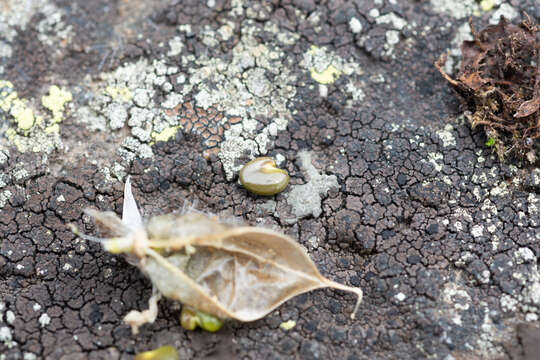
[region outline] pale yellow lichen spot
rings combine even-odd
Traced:
[[[331,65],[329,65],[325,70],[319,73],[313,67],[310,72],[311,73],[311,77],[316,81],[321,84],[330,84],[334,82],[338,79],[341,74],[341,73],[335,66]]]
[[[327,68],[320,72],[316,71],[315,67],[310,68],[310,74],[313,79],[319,83],[325,85],[334,83],[338,79],[342,72],[333,65],[331,63]],[[319,49],[315,46],[313,44],[308,52],[311,54],[313,54]]]
[[[162,131],[158,133],[156,132],[152,132],[152,138],[157,142],[161,141],[165,142],[174,137],[180,127],[181,126],[172,126],[167,128],[166,128]]]
[[[32,110],[28,107],[27,107],[25,103],[19,99],[12,100],[11,108],[10,112],[16,122],[19,129],[24,130],[29,130],[34,124],[34,115]]]
[[[17,92],[13,90],[13,85],[10,81],[0,80],[0,89],[4,89],[0,93],[0,108],[5,112],[9,112],[17,124],[18,128],[24,131],[29,130],[34,124],[34,120],[35,120],[33,112],[18,96]]]
[[[130,90],[126,87],[120,87],[108,86],[105,90],[106,93],[114,100],[115,100],[119,98],[124,101],[127,102],[131,100],[132,99],[132,95]]]
[[[60,130],[60,128],[59,124],[55,123],[55,124],[49,126],[45,128],[45,133],[50,134],[59,134]]]
[[[42,103],[43,107],[47,108],[52,112],[53,116],[52,123],[58,123],[62,121],[63,113],[65,104],[72,101],[72,95],[69,91],[62,89],[55,85],[52,85],[49,90],[49,95],[43,96],[42,99]]]
[[[16,146],[19,151],[23,152],[23,146],[21,142],[19,137],[18,137],[16,132],[15,129],[11,128],[10,128],[6,130],[6,134],[8,139],[12,144]]]
[[[289,321],[283,322],[280,324],[280,328],[287,331],[295,327],[296,325],[296,321],[292,320],[287,320]]]
[[[496,0],[483,0],[480,2],[480,6],[483,11],[487,12],[493,9],[493,8],[496,4]]]

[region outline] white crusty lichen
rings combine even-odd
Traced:
[[[72,27],[62,20],[65,15],[64,11],[56,6],[53,2],[48,0],[36,1],[6,0],[1,2],[0,11],[0,32],[2,40],[0,40],[0,57],[10,57],[12,52],[10,44],[14,41],[18,31],[24,31],[31,26],[35,26],[37,37],[42,43],[53,48],[58,47],[62,41],[62,46],[69,44],[73,35]],[[35,24],[31,22],[31,19],[40,13],[40,20]]]
[[[255,37],[260,31],[252,20],[246,20],[240,28],[242,32],[239,43],[231,50],[231,60],[224,60],[202,56],[194,61],[197,66],[190,69],[188,73],[188,82],[183,88],[189,92],[195,86],[199,89],[194,95],[196,105],[205,109],[211,106],[222,112],[228,117],[239,117],[243,120],[224,132],[224,138],[218,154],[223,165],[227,179],[231,180],[242,164],[236,164],[237,160],[246,153],[253,157],[266,153],[270,142],[270,137],[285,129],[292,116],[286,104],[295,97],[296,91],[294,85],[295,77],[287,64],[284,52],[277,46],[270,44],[260,44]]]
[[[500,6],[497,10],[496,9],[490,18],[489,21],[490,24],[495,24],[499,23],[501,16],[504,16],[506,19],[511,20],[515,19],[519,16],[519,12],[513,7],[510,4],[504,3],[500,5]]]
[[[274,23],[268,22],[263,26],[248,17],[239,26],[227,20],[216,29],[206,26],[196,34],[189,24],[178,26],[178,32],[197,37],[210,48],[237,35],[238,41],[225,57],[212,57],[204,53],[197,55],[184,53],[184,44],[179,36],[174,36],[163,45],[168,47],[167,56],[154,61],[142,60],[125,64],[112,72],[101,74],[101,82],[89,84],[95,93],[89,105],[78,110],[79,121],[94,131],[112,131],[116,151],[128,162],[137,157],[153,157],[151,146],[154,142],[170,140],[182,126],[177,109],[185,105],[185,101],[193,101],[193,105],[204,110],[215,109],[223,115],[220,126],[224,129],[217,151],[227,179],[231,181],[241,166],[239,159],[247,155],[252,158],[266,153],[271,149],[273,138],[286,129],[292,115],[289,109],[290,103],[295,100],[296,91],[295,60],[287,55],[282,46],[291,46],[298,40],[299,34],[281,28]],[[324,49],[318,50],[314,49],[304,57],[303,66],[314,71],[315,76],[326,76],[325,71],[330,67],[331,76],[348,75],[344,90],[352,95],[348,99],[349,106],[364,99],[362,72],[359,65],[352,60],[345,60]],[[242,1],[231,3],[231,15],[243,12]],[[262,34],[272,33],[275,40],[261,43],[260,39]],[[176,77],[174,86],[169,82],[171,73]],[[235,118],[234,123],[224,126],[231,118]],[[396,20],[390,16],[388,21],[392,23]]]
[[[480,10],[478,3],[474,0],[456,0],[452,1],[444,0],[429,0],[434,10],[439,13],[447,14],[457,19],[467,18]]]
[[[11,191],[9,190],[5,190],[1,192],[0,193],[0,209],[3,208],[12,196],[13,195]]]

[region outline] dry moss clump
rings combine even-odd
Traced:
[[[455,79],[446,74],[442,68],[446,61],[446,54],[441,55],[435,65],[445,79],[449,81],[462,98],[469,110],[466,114],[473,128],[482,125],[488,139],[486,145],[493,147],[501,160],[511,155],[527,159],[532,163],[537,162],[540,148],[540,26],[532,24],[529,17],[518,26],[510,23],[503,16],[498,24],[488,26],[479,33],[475,32],[470,19],[474,41],[464,41],[461,47],[462,53],[461,67]]]

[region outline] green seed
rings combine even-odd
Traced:
[[[198,311],[197,314],[200,320],[200,327],[205,330],[209,332],[215,332],[219,330],[220,330],[223,325],[223,321],[211,315]]]
[[[195,330],[197,326],[201,327],[204,330],[211,332],[215,332],[219,330],[223,325],[223,321],[213,316],[203,312],[195,309],[188,306],[183,306],[180,317],[181,326],[187,330]]]
[[[171,346],[163,346],[154,350],[145,352],[139,353],[135,355],[134,360],[179,360],[179,356],[175,348]]]
[[[289,178],[287,171],[277,168],[273,159],[269,157],[258,157],[244,165],[240,172],[240,181],[247,190],[258,195],[274,195],[284,190],[288,184]]]

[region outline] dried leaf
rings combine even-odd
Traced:
[[[356,293],[358,300],[352,318],[362,298],[362,290],[337,283],[322,276],[303,248],[290,237],[269,229],[245,226],[236,226],[220,223],[217,218],[200,213],[190,212],[183,215],[173,214],[151,218],[145,228],[135,228],[123,237],[103,240],[105,249],[111,252],[134,254],[138,259],[137,265],[150,279],[154,287],[167,298],[180,301],[185,304],[220,318],[247,321],[260,319],[287,300],[299,294],[319,288],[329,287]],[[132,311],[126,318],[135,333],[140,325],[154,320],[153,313]],[[111,221],[111,213],[88,211],[97,221],[114,232],[119,221]],[[133,214],[136,207],[130,188],[126,183],[125,202],[130,204],[128,211],[124,206],[124,215]]]

